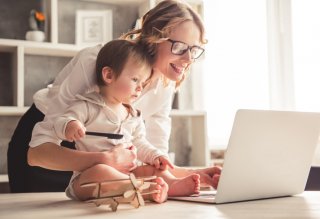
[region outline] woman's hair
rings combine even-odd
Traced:
[[[139,65],[143,65],[150,68],[150,74],[154,60],[154,59],[151,55],[145,52],[143,47],[139,44],[135,42],[121,39],[113,40],[105,44],[101,49],[98,54],[96,62],[96,69],[97,83],[100,87],[105,85],[102,74],[102,69],[105,67],[110,67],[113,73],[117,79],[123,70],[124,67],[130,57],[135,64]]]
[[[169,35],[174,28],[178,26],[182,23],[186,21],[193,21],[198,27],[200,31],[200,42],[204,44],[208,41],[204,37],[205,33],[205,29],[201,18],[187,3],[176,0],[166,0],[162,1],[149,11],[142,17],[142,25],[140,29],[133,30],[121,36],[121,38],[128,39],[132,39],[134,36],[134,40],[140,44],[144,45],[145,50],[152,56],[155,57],[157,50],[157,44],[158,44],[168,39]],[[184,77],[178,83],[177,81],[177,86],[183,81]]]

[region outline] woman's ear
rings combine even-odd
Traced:
[[[110,84],[113,80],[114,79],[114,75],[112,69],[109,67],[107,66],[103,68],[102,71],[102,76],[103,80],[106,84]]]

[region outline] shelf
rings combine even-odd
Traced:
[[[20,116],[22,115],[27,111],[29,107],[23,107],[7,106],[0,106],[0,116]]]
[[[172,152],[176,153],[176,157],[182,154],[188,154],[188,158],[187,156],[188,163],[185,163],[185,160],[180,160],[178,165],[203,166],[208,166],[210,161],[210,154],[208,146],[207,135],[207,115],[205,111],[185,110],[172,110],[170,114],[172,121],[172,126],[179,127],[175,130],[172,130],[171,137],[171,142],[170,147]],[[184,146],[184,148],[176,148],[173,142],[181,142]],[[189,147],[190,150],[185,149]],[[186,157],[182,158],[185,159]]]
[[[206,116],[206,112],[204,111],[183,110],[172,110],[170,114],[171,117],[199,117]],[[0,116],[3,115],[22,115],[28,110],[29,106],[24,107],[6,106],[0,106]]]
[[[9,182],[9,179],[7,174],[0,174],[0,183],[4,183]]]
[[[204,111],[187,110],[172,110],[170,114],[171,117],[175,117],[188,116],[192,117],[201,116],[206,116],[206,112]]]
[[[10,52],[15,50],[15,47],[23,47],[24,49],[24,53],[26,54],[37,55],[56,56],[60,56],[73,57],[80,49],[81,51],[81,47],[75,45],[69,44],[52,43],[46,42],[35,42],[22,40],[6,39],[0,39],[0,50],[2,51],[6,51]]]
[[[111,0],[86,0],[84,1],[91,2],[104,3],[120,5],[138,5],[142,4],[147,1],[147,0],[123,0],[119,1]],[[151,1],[155,1],[153,0],[148,0],[150,2]]]

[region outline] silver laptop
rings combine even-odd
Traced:
[[[175,197],[170,199],[212,203],[222,203],[242,201],[276,197],[289,196],[303,192],[305,187],[315,149],[318,143],[320,131],[320,113],[297,112],[261,110],[239,110],[236,114],[224,161],[223,169],[217,191],[205,191],[196,197]]]

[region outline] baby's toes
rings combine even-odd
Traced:
[[[164,178],[158,177],[155,179],[155,181],[158,185],[163,186],[165,183],[166,182],[162,179]]]
[[[193,173],[192,178],[195,182],[199,181],[200,183],[200,175],[198,174],[194,174]]]

